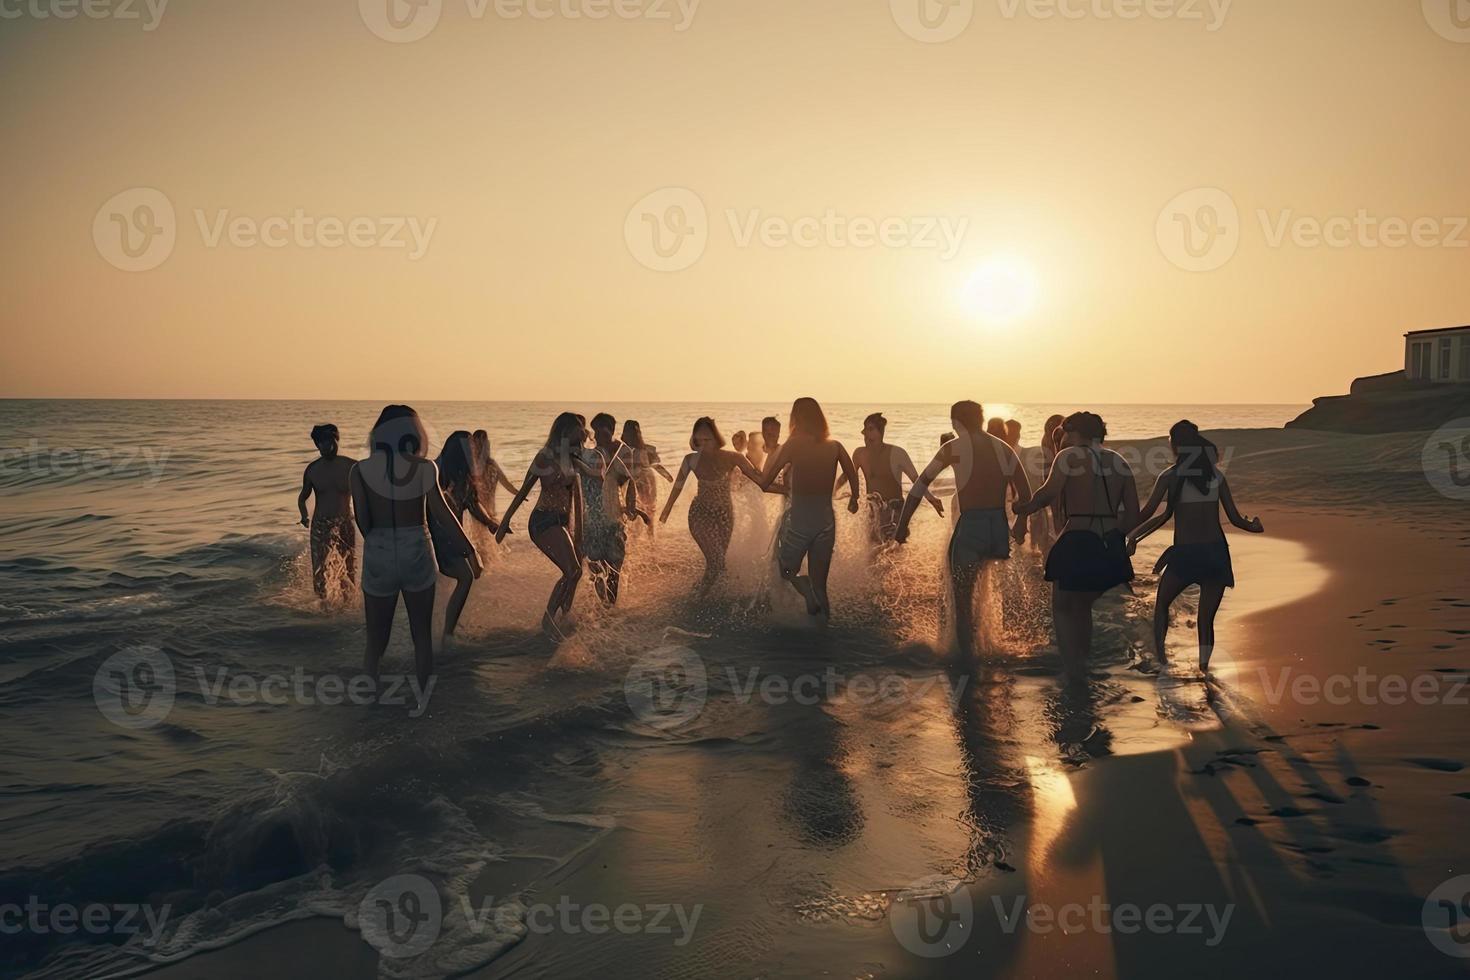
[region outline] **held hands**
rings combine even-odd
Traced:
[[[1019,517],[1028,517],[1034,510],[1030,503],[1023,503],[1018,500],[1012,503],[1012,512]]]
[[[1026,538],[1027,526],[1026,515],[1019,515],[1012,528],[1012,537],[1018,545],[1024,544]]]

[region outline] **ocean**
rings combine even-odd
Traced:
[[[702,906],[706,943],[681,946],[641,933],[613,957],[628,969],[679,961],[763,965],[765,952],[816,924],[882,917],[873,891],[936,869],[959,880],[991,864],[1016,793],[1013,767],[982,762],[960,789],[932,772],[990,755],[1044,766],[1115,743],[1158,737],[1151,720],[1129,715],[1130,680],[1121,676],[1087,704],[1070,704],[1048,684],[1047,607],[1034,554],[1022,553],[985,586],[987,643],[1027,724],[956,707],[952,675],[938,664],[942,549],[949,524],[924,509],[903,552],[872,559],[857,519],[840,521],[830,627],[813,629],[766,561],[775,501],[741,497],[727,581],[708,599],[691,595],[702,567],[683,520],[693,486],[657,535],[632,531],[622,604],[608,612],[584,585],[571,638],[555,645],[538,631],[553,569],[525,537],[523,509],[503,549],[476,531],[488,568],[471,593],[456,646],[441,656],[427,705],[408,695],[368,705],[346,693],[363,659],[362,603],[349,589],[324,610],[315,599],[295,504],[314,423],[336,422],[346,455],[356,455],[381,404],[364,402],[0,400],[0,695],[13,739],[3,758],[0,904],[144,909],[144,929],[32,929],[6,939],[3,975],[109,976],[181,960],[297,919],[340,920],[377,948],[381,976],[436,976],[491,965],[521,946],[528,975],[559,976],[608,965],[590,936],[539,943],[532,910],[586,871],[588,855],[652,848],[610,887],[633,903]],[[696,415],[712,414],[728,435],[790,411],[784,404],[552,404],[434,401],[415,405],[429,426],[433,452],[451,430],[483,428],[514,483],[561,409],[634,418],[674,470]],[[1278,428],[1302,406],[1098,406],[1115,439],[1159,438],[1180,417],[1209,429]],[[948,427],[947,405],[826,405],[834,435],[855,449],[863,416],[880,407],[921,469]],[[408,879],[439,912],[433,945],[420,950],[371,917],[385,889]],[[1100,614],[1101,663],[1123,669],[1143,641],[1141,598],[1122,597]],[[703,862],[764,869],[759,880],[693,888],[678,869]],[[1029,446],[1054,405],[987,405],[988,414],[1018,418]],[[406,621],[400,612],[384,675],[412,673]],[[880,742],[915,763],[910,771],[863,772]],[[752,785],[777,787],[770,799],[751,799]],[[833,874],[832,854],[860,852]]]

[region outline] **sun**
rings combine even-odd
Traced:
[[[1040,288],[1037,274],[1029,262],[1016,256],[1004,255],[990,258],[978,266],[965,285],[962,295],[962,303],[968,313],[986,323],[993,325],[1005,325],[1025,317],[1036,308]]]

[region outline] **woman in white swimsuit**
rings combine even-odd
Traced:
[[[420,690],[426,687],[433,669],[432,618],[437,570],[427,523],[431,516],[450,545],[466,556],[476,552],[441,492],[436,464],[424,456],[428,436],[415,410],[405,405],[389,405],[381,412],[370,437],[371,454],[353,466],[349,478],[357,525],[364,539],[362,587],[367,630],[365,671],[376,679],[379,662],[389,640],[399,594],[408,612]]]

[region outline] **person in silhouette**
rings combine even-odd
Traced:
[[[785,486],[790,502],[777,539],[777,556],[781,576],[803,597],[810,615],[830,614],[827,584],[835,542],[835,516],[832,505],[834,475],[840,470],[850,486],[849,512],[857,513],[860,489],[857,472],[843,444],[831,439],[827,420],[817,400],[804,396],[793,403],[790,419],[790,436],[767,460],[765,468],[757,482],[764,491],[776,492],[782,471],[790,469]],[[804,559],[808,575],[799,574]]]
[[[472,436],[472,456],[473,470],[478,487],[480,502],[487,513],[493,517],[497,512],[497,488],[502,487],[513,495],[516,489],[506,476],[504,469],[493,457],[488,432],[483,429],[477,429]]]
[[[751,480],[759,482],[760,476],[745,456],[724,448],[726,443],[713,418],[705,416],[694,423],[689,443],[691,451],[685,458],[675,478],[671,492],[660,516],[660,523],[665,523],[690,474],[697,478],[697,490],[688,512],[688,527],[705,560],[705,572],[699,588],[699,595],[706,595],[725,571],[727,552],[732,534],[734,517],[731,493],[731,475],[737,469]]]
[[[542,622],[543,629],[554,638],[563,637],[556,619],[569,613],[582,575],[583,505],[580,478],[585,475],[601,477],[601,468],[590,464],[582,451],[588,438],[584,417],[564,411],[553,422],[544,445],[533,458],[521,485],[502,518],[496,534],[496,542],[503,541],[510,529],[510,520],[527,498],[533,486],[540,485],[539,497],[528,521],[528,532],[533,542],[557,568],[560,575],[549,596]]]
[[[389,639],[400,593],[408,613],[418,679],[422,690],[433,670],[432,617],[437,571],[428,525],[431,518],[440,525],[445,541],[461,555],[475,551],[441,492],[436,464],[423,455],[428,439],[418,414],[407,405],[388,405],[381,411],[370,436],[371,454],[352,467],[349,479],[357,526],[364,538],[362,587],[367,632],[364,670],[376,679],[379,663]]]
[[[909,455],[902,447],[887,444],[884,440],[888,423],[883,414],[874,412],[865,419],[862,431],[864,444],[853,453],[853,463],[864,482],[870,517],[870,536],[874,546],[892,541],[903,507],[902,477],[907,477],[911,484],[918,480],[918,472]],[[939,515],[944,516],[943,503],[931,492],[926,492],[925,497]],[[841,484],[844,475],[838,474],[837,485]]]
[[[590,465],[599,474],[585,473],[582,477],[586,531],[584,535],[585,553],[598,595],[608,605],[616,604],[618,598],[622,569],[626,554],[626,534],[623,524],[624,516],[630,520],[642,519],[651,526],[651,517],[637,507],[637,492],[632,473],[624,461],[631,457],[633,450],[613,437],[617,422],[609,413],[599,413],[592,418],[593,446],[584,451]]]
[[[339,433],[336,425],[328,423],[314,426],[310,434],[320,456],[305,467],[298,503],[301,525],[309,529],[313,587],[319,599],[326,600],[327,594],[328,561],[333,554],[341,556],[348,584],[356,582],[356,536],[353,529],[353,510],[350,486],[350,472],[356,460],[339,454]],[[307,502],[314,494],[315,502],[312,514],[308,517]]]
[[[626,461],[632,474],[637,497],[638,508],[644,513],[650,515],[656,511],[658,492],[657,477],[661,476],[668,482],[673,482],[673,476],[662,464],[656,447],[645,442],[639,421],[626,419],[623,427],[621,441],[629,449]],[[654,530],[651,521],[647,526],[651,535]]]
[[[908,493],[895,535],[898,544],[907,542],[911,519],[935,479],[948,468],[954,470],[958,516],[947,550],[947,562],[953,588],[955,625],[961,655],[973,654],[974,635],[973,614],[974,590],[979,574],[986,562],[1009,559],[1011,537],[1019,544],[1024,542],[1026,525],[1019,517],[1009,529],[1004,505],[1009,488],[1021,502],[1031,500],[1031,486],[1019,459],[1004,440],[985,431],[983,407],[969,400],[953,404],[950,415],[956,438],[945,442]]]
[[[1073,681],[1082,679],[1091,644],[1093,604],[1103,593],[1131,581],[1134,575],[1124,536],[1137,524],[1139,509],[1134,475],[1123,457],[1102,447],[1107,431],[1104,421],[1094,413],[1080,412],[1067,417],[1063,424],[1064,441],[1042,488],[1028,501],[1017,501],[1012,509],[1023,518],[1059,501],[1066,519],[1065,530],[1047,555],[1044,578],[1053,584],[1053,617],[1059,651]]]
[[[450,435],[436,460],[441,491],[461,528],[467,514],[486,527],[493,534],[500,524],[483,506],[479,497],[480,483],[475,477],[472,437],[468,431],[458,430]],[[476,550],[472,546],[466,551],[457,546],[457,538],[452,531],[431,517],[429,526],[439,573],[455,581],[455,586],[446,606],[441,646],[447,645],[453,636],[474,581],[483,575],[483,566]]]
[[[1214,646],[1214,623],[1226,589],[1235,585],[1230,549],[1220,521],[1221,510],[1234,526],[1252,534],[1265,531],[1259,518],[1245,518],[1239,513],[1224,474],[1217,466],[1218,453],[1214,444],[1191,422],[1183,419],[1171,428],[1169,436],[1175,462],[1161,474],[1139,516],[1140,524],[1126,536],[1130,555],[1139,543],[1173,518],[1175,534],[1173,545],[1164,551],[1153,571],[1160,575],[1153,620],[1155,654],[1161,666],[1167,664],[1166,643],[1171,605],[1189,585],[1200,586],[1198,617],[1199,671],[1207,673]],[[1161,505],[1166,509],[1155,516]]]

